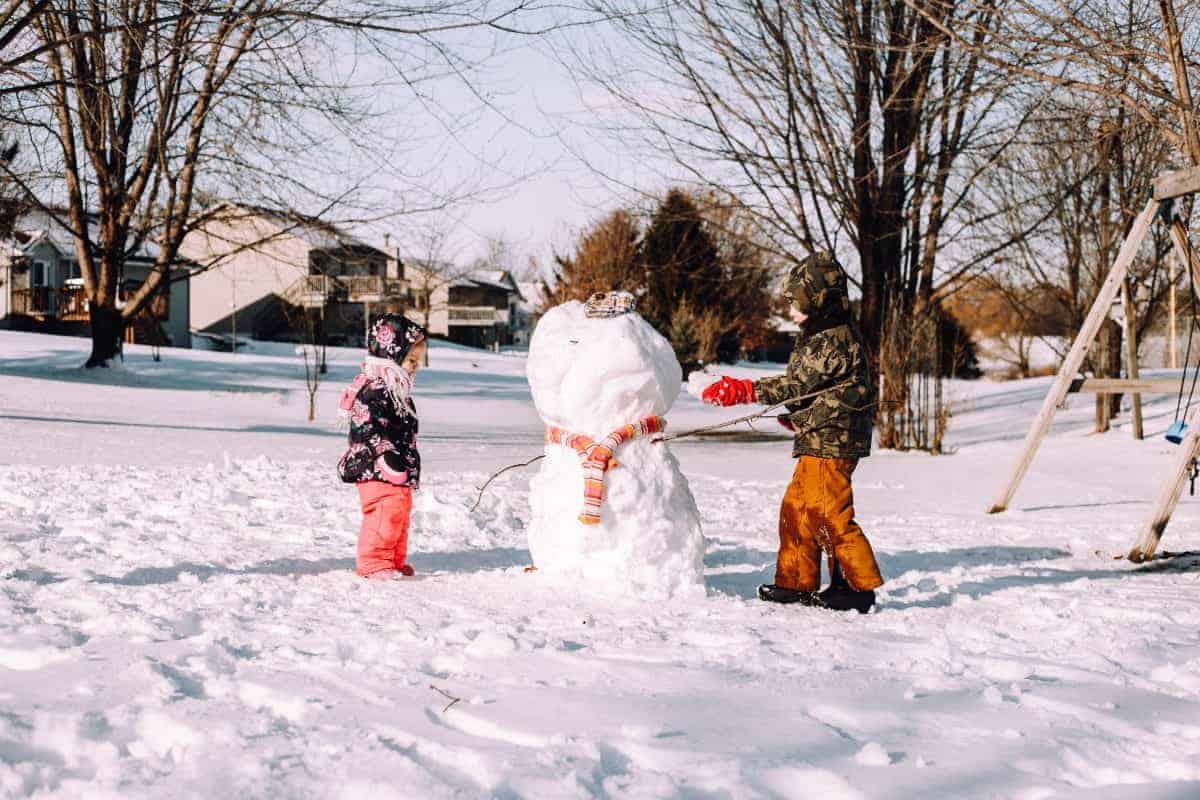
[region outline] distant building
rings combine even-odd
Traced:
[[[37,209],[21,215],[15,223],[12,238],[0,242],[0,327],[74,335],[86,335],[90,328],[89,312],[73,235],[55,219],[65,219],[67,211]],[[181,279],[165,281],[157,294],[143,311],[126,329],[126,342],[189,346],[189,282],[181,270]],[[117,286],[118,305],[140,288],[154,268],[159,253],[155,244],[147,240],[127,255]],[[97,220],[93,215],[87,222],[93,230]]]
[[[545,295],[545,285],[540,282],[524,282],[517,284],[521,297],[516,305],[513,316],[512,328],[513,346],[528,347],[534,327],[545,309],[547,299]]]
[[[511,274],[504,270],[458,270],[452,264],[409,261],[406,265],[409,292],[406,313],[410,318],[428,327],[428,334],[468,346],[493,349],[515,344],[514,321],[517,317],[521,293]]]
[[[765,346],[758,348],[756,352],[747,354],[754,360],[783,363],[788,361],[794,346],[795,338],[800,332],[800,326],[789,318],[775,315],[767,319],[767,324],[771,331]]]
[[[403,265],[394,254],[373,246],[334,225],[311,217],[230,202],[208,213],[206,223],[187,236],[180,251],[199,266],[192,280],[190,313],[194,336],[221,343],[233,338],[302,339],[304,324],[320,325],[324,339],[332,344],[361,344],[369,317],[387,307],[402,307],[409,298]]]

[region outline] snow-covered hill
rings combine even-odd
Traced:
[[[345,439],[332,422],[338,394],[355,371],[358,353],[336,350],[318,396],[318,421],[307,423],[302,363],[287,346],[263,345],[239,354],[165,351],[160,363],[135,346],[121,370],[84,372],[86,341],[3,332],[0,343],[0,797],[51,797],[950,798],[1195,798],[1200,790],[1200,558],[1184,556],[1138,568],[1122,560],[1166,467],[1173,397],[1149,405],[1147,441],[1133,442],[1124,431],[1089,436],[1090,398],[1078,398],[1060,419],[1008,514],[983,515],[1049,381],[955,384],[950,457],[881,453],[865,461],[856,476],[858,509],[888,579],[877,612],[864,617],[761,604],[753,590],[773,573],[776,509],[792,467],[787,442],[765,423],[741,436],[681,441],[673,445],[698,501],[707,540],[707,597],[701,602],[653,604],[550,586],[526,572],[527,471],[507,473],[472,513],[477,487],[496,468],[540,453],[542,428],[529,400],[522,358],[437,345],[416,384],[426,470],[411,545],[418,579],[379,584],[353,577],[357,497],[333,475]],[[1200,505],[1186,496],[1162,546],[1169,551],[1200,550]],[[709,424],[731,415],[683,396],[670,417],[674,431]]]

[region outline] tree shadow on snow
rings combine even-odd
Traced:
[[[1,576],[4,580],[9,580],[29,582],[39,586],[50,585],[66,581],[66,577],[36,566],[26,568],[16,569]]]
[[[140,567],[120,576],[96,575],[92,580],[96,583],[135,586],[161,585],[176,582],[183,574],[192,575],[203,582],[218,576],[270,575],[291,576],[312,576],[337,572],[354,572],[355,558],[331,558],[312,560],[293,558],[279,558],[244,567],[235,568],[222,565],[185,562],[165,567]],[[441,572],[462,573],[501,569],[532,564],[528,550],[517,548],[492,548],[439,553],[422,553],[413,555],[411,562],[419,573]]]
[[[1147,505],[1151,502],[1146,499],[1127,499],[1102,502],[1048,505],[1025,507],[1019,509],[1023,512],[1030,512],[1056,510],[1064,510],[1086,508],[1098,508],[1114,506],[1135,505]]]
[[[306,426],[270,425],[222,426],[175,424],[88,419],[26,415],[8,415],[0,414],[0,419],[27,422],[39,422],[97,426],[107,428],[140,428],[144,429],[230,433],[256,433],[335,437],[345,438],[345,431],[323,428],[316,424]]]
[[[523,548],[500,548],[481,550],[469,550],[449,552],[434,552],[416,553],[411,556],[410,561],[419,574],[430,572],[468,573],[486,570],[501,570],[519,566],[524,567],[532,564],[532,559],[528,550]]]
[[[704,557],[705,570],[744,567],[745,569],[734,571],[727,571],[705,575],[705,582],[709,594],[722,594],[751,599],[757,599],[757,588],[760,584],[773,582],[777,552],[743,547],[733,547],[708,550]]]
[[[982,546],[941,551],[902,551],[894,553],[876,553],[884,577],[901,575],[912,570],[936,572],[946,571],[958,567],[999,566],[1057,559],[1070,556],[1069,552],[1055,548],[1007,546],[991,547]],[[728,567],[745,566],[744,570],[723,572],[706,575],[706,584],[710,593],[731,595],[751,599],[757,598],[757,585],[774,582],[776,553],[756,549],[736,547],[709,551],[705,557],[705,566],[710,569]]]
[[[885,577],[895,577],[912,570],[927,572],[945,571],[958,567],[998,566],[1059,559],[1068,557],[1072,554],[1064,549],[1048,547],[1006,546],[979,546],[941,551],[918,551],[880,552],[876,554],[881,570]]]
[[[122,576],[96,575],[92,580],[97,583],[136,586],[158,585],[175,582],[184,574],[194,575],[203,582],[215,576],[228,575],[316,575],[342,571],[354,571],[355,563],[354,558],[334,558],[311,560],[292,558],[280,558],[241,568],[233,568],[221,565],[185,562],[167,567],[144,567],[135,569]]]
[[[990,577],[984,580],[966,581],[944,589],[932,597],[925,597],[906,602],[894,596],[881,605],[885,609],[929,608],[942,607],[952,604],[956,596],[966,596],[976,600],[1006,590],[1062,585],[1085,579],[1094,581],[1115,580],[1132,577],[1142,574],[1200,572],[1200,554],[1190,552],[1170,555],[1136,567],[1126,562],[1121,562],[1124,566],[1105,569],[1063,569],[1030,565],[1027,572]]]
[[[87,351],[56,349],[25,357],[11,357],[0,359],[0,375],[69,383],[136,388],[148,388],[204,392],[223,392],[276,395],[294,390],[288,386],[267,385],[247,380],[249,374],[229,369],[232,362],[198,360],[191,358],[172,358],[168,355],[163,361],[155,362],[147,355],[138,354],[128,357],[119,369],[86,369],[82,366],[87,356]],[[281,359],[275,361],[254,361],[254,381],[304,381],[304,372],[301,360],[289,361]],[[356,368],[330,363],[330,372],[322,380],[340,380],[343,375],[348,382],[353,376]]]

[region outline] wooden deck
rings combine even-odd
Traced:
[[[74,288],[35,287],[26,289],[14,289],[12,293],[13,313],[30,317],[40,321],[55,320],[67,322],[89,321],[88,302],[82,289]]]

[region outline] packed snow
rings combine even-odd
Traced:
[[[540,578],[555,580],[568,591],[635,594],[644,598],[686,595],[702,599],[704,542],[695,500],[669,444],[642,435],[621,444],[614,454],[617,465],[603,475],[604,496],[598,524],[585,524],[579,520],[584,496],[584,474],[579,453],[561,444],[550,444],[530,485],[529,549]],[[533,399],[544,423],[600,441],[620,427],[669,412],[681,390],[681,368],[668,342],[635,312],[609,318],[588,318],[583,302],[573,301],[554,307],[542,317],[531,340],[527,371]]]
[[[984,515],[1049,382],[955,383],[950,456],[877,452],[856,473],[857,509],[887,577],[875,612],[862,616],[760,603],[754,588],[773,574],[776,513],[791,466],[787,437],[774,423],[672,444],[697,504],[705,538],[704,597],[599,596],[529,574],[530,469],[505,472],[471,512],[479,486],[493,470],[541,454],[543,422],[531,399],[523,358],[435,344],[416,384],[425,471],[410,545],[417,578],[379,583],[353,576],[358,498],[333,475],[345,434],[332,424],[340,391],[356,372],[359,353],[335,350],[317,396],[318,420],[309,424],[302,362],[284,345],[231,354],[130,348],[122,369],[85,372],[87,341],[0,331],[0,734],[0,797],[759,798],[1192,798],[1200,796],[1200,557],[1181,555],[1137,567],[1124,560],[1174,449],[1160,436],[1173,419],[1174,397],[1147,404],[1147,440],[1134,442],[1125,427],[1091,436],[1091,397],[1074,398],[1058,419],[1009,513]],[[1200,505],[1186,494],[1161,546],[1176,553],[1200,550]],[[671,430],[687,430],[733,416],[684,394],[669,412]],[[752,378],[771,368],[741,365],[730,372]]]

